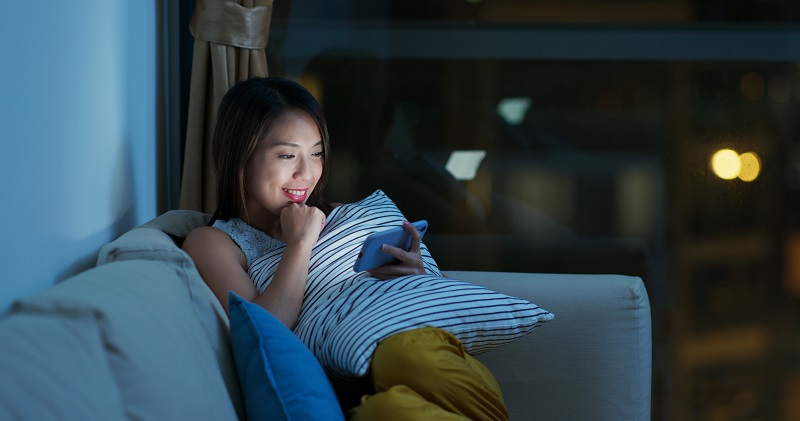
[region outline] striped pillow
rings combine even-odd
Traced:
[[[341,380],[355,380],[366,375],[374,350],[379,342],[392,334],[424,326],[439,327],[452,333],[461,340],[467,352],[475,354],[498,347],[530,332],[544,322],[553,318],[552,314],[527,301],[505,295],[471,283],[443,277],[425,245],[420,246],[426,274],[401,277],[386,281],[370,277],[367,272],[355,273],[352,268],[363,241],[371,233],[400,225],[405,217],[382,191],[378,190],[363,200],[337,207],[331,213],[312,253],[303,306],[294,332],[309,348],[330,375]],[[277,247],[250,263],[249,273],[259,290],[263,290],[272,278],[284,247]]]
[[[530,332],[544,322],[553,318],[552,314],[524,300],[508,296],[468,282],[431,275],[411,275],[384,281],[373,278],[366,278],[331,298],[324,307],[319,309],[320,321],[310,329],[299,325],[296,332],[307,345],[313,345],[312,350],[330,375],[341,380],[349,380],[362,377],[367,373],[373,352],[380,341],[395,333],[426,326],[438,327],[450,332],[460,339],[466,351],[472,354],[484,352],[505,344]]]

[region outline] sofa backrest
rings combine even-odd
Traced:
[[[84,419],[125,420],[124,405],[108,361],[103,337],[95,315],[92,311],[78,308],[58,310],[39,310],[29,311],[19,309],[0,320],[0,416],[2,420],[79,420]]]
[[[184,270],[170,261],[128,260],[108,263],[79,274],[39,294],[20,300],[13,304],[7,317],[0,321],[0,373],[0,390],[5,401],[0,409],[0,419],[14,419],[21,413],[25,419],[237,419],[237,408],[231,398],[205,328],[199,319],[191,296],[196,293]],[[87,411],[106,401],[103,414],[110,414],[121,408],[122,412],[108,418],[94,414],[88,417],[77,416],[77,411]],[[51,411],[59,416],[33,416],[36,411]],[[27,391],[15,387],[17,383],[30,384]],[[33,376],[40,376],[42,381],[32,381]],[[35,388],[34,397],[25,396]]]
[[[478,357],[495,375],[503,388],[504,396],[512,419],[573,420],[649,420],[651,416],[652,330],[649,298],[643,282],[639,277],[615,275],[522,273],[445,271],[448,276],[477,283],[501,292],[526,299],[552,312],[555,318],[525,337]]]
[[[196,319],[202,326],[213,354],[216,358],[217,368],[222,376],[229,396],[238,414],[243,414],[243,405],[240,386],[230,347],[228,319],[223,308],[199,275],[190,256],[179,247],[180,242],[194,229],[209,222],[211,215],[191,210],[171,210],[140,226],[134,228],[102,247],[98,254],[97,265],[102,266],[114,262],[141,260],[162,261],[173,265],[187,288]]]

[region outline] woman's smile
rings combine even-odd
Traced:
[[[300,203],[304,203],[308,190],[309,189],[288,189],[284,188],[283,191],[286,196],[293,202]]]

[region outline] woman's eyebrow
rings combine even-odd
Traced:
[[[300,146],[299,144],[290,142],[277,141],[275,142],[274,142],[269,146],[270,148],[279,147],[279,146],[284,147],[299,148]],[[319,146],[323,144],[322,140],[319,141],[312,146],[315,147]]]

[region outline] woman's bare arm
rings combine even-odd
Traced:
[[[259,294],[247,272],[245,255],[227,234],[213,227],[201,227],[192,231],[183,243],[183,248],[192,258],[201,276],[227,312],[228,294],[231,290],[243,298],[259,305],[264,308],[288,327],[293,328],[297,321],[302,303],[308,271],[311,249],[315,242],[307,239],[299,239],[288,242],[273,279],[263,293]]]
[[[227,313],[228,294],[231,290],[248,301],[254,301],[258,295],[256,288],[246,271],[246,258],[243,252],[227,234],[220,230],[212,227],[205,226],[192,230],[183,243],[183,248],[193,260],[202,278],[217,298]]]

